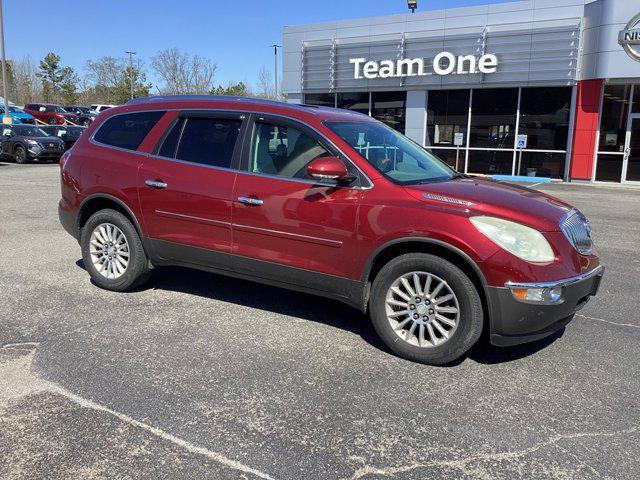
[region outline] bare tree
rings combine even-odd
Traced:
[[[127,59],[105,56],[96,61],[87,61],[86,68],[88,72],[84,87],[84,91],[81,95],[82,98],[93,98],[95,102],[122,103],[128,100],[130,95],[130,89],[131,73]],[[137,59],[133,61],[134,93],[135,97],[148,96],[151,85],[146,82],[146,77],[143,70],[144,64],[141,60]]]
[[[210,59],[196,54],[182,53],[176,48],[161,50],[152,59],[152,67],[165,84],[162,89],[163,93],[172,94],[199,94],[206,93],[213,89],[215,74],[217,67],[216,63]]]
[[[262,98],[271,99],[275,99],[272,75],[270,70],[264,66],[259,70],[258,77],[257,96]]]
[[[32,102],[40,98],[42,93],[41,89],[42,85],[37,76],[37,68],[28,55],[20,59],[10,61],[12,70],[12,81],[10,81],[9,90],[10,100],[20,105]]]

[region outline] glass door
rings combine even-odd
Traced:
[[[626,144],[623,167],[623,182],[640,182],[640,114],[632,114],[630,117],[629,128],[627,133]]]

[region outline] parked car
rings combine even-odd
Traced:
[[[445,364],[463,355],[486,330],[493,345],[512,345],[540,339],[565,326],[597,291],[604,271],[591,240],[591,227],[583,214],[565,202],[538,191],[457,173],[436,157],[385,124],[360,113],[240,98],[200,96],[175,96],[133,100],[104,114],[61,160],[62,197],[59,203],[59,218],[65,229],[79,241],[85,267],[95,284],[108,290],[127,291],[146,281],[153,266],[182,265],[337,299],[369,314],[378,335],[393,352],[405,358],[430,364]]]
[[[85,131],[87,127],[63,125],[65,126],[54,125],[49,126],[43,126],[39,128],[50,136],[56,137],[62,140],[65,145],[65,150],[70,149]]]
[[[78,124],[82,126],[87,127],[96,119],[97,113],[89,107],[79,106],[64,106],[63,108],[66,112],[71,113],[77,115],[78,119]]]
[[[64,142],[57,138],[53,138],[36,126],[30,125],[2,125],[2,156],[8,156],[14,159],[18,163],[22,164],[26,163],[30,160],[47,161],[57,161],[64,152]]]
[[[29,114],[24,112],[21,108],[14,106],[9,106],[9,115],[13,124],[34,124],[35,120],[33,116]],[[0,106],[0,116],[5,116],[5,111],[4,106]]]
[[[28,104],[24,106],[24,111],[35,117],[39,121],[52,125],[59,124],[63,124],[70,122],[77,124],[79,120],[78,115],[65,111],[62,106],[51,104]]]
[[[116,107],[118,105],[100,104],[93,104],[95,105],[91,105],[91,109],[98,113],[110,108]]]

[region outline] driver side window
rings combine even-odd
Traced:
[[[331,155],[328,151],[318,142],[296,128],[263,122],[256,122],[253,135],[253,146],[249,168],[251,172],[292,178],[309,179],[306,170],[307,165],[316,158]]]

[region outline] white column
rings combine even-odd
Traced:
[[[421,145],[424,145],[426,120],[427,111],[426,108],[426,100],[427,90],[412,90],[407,91],[406,112],[406,118],[405,135]]]

